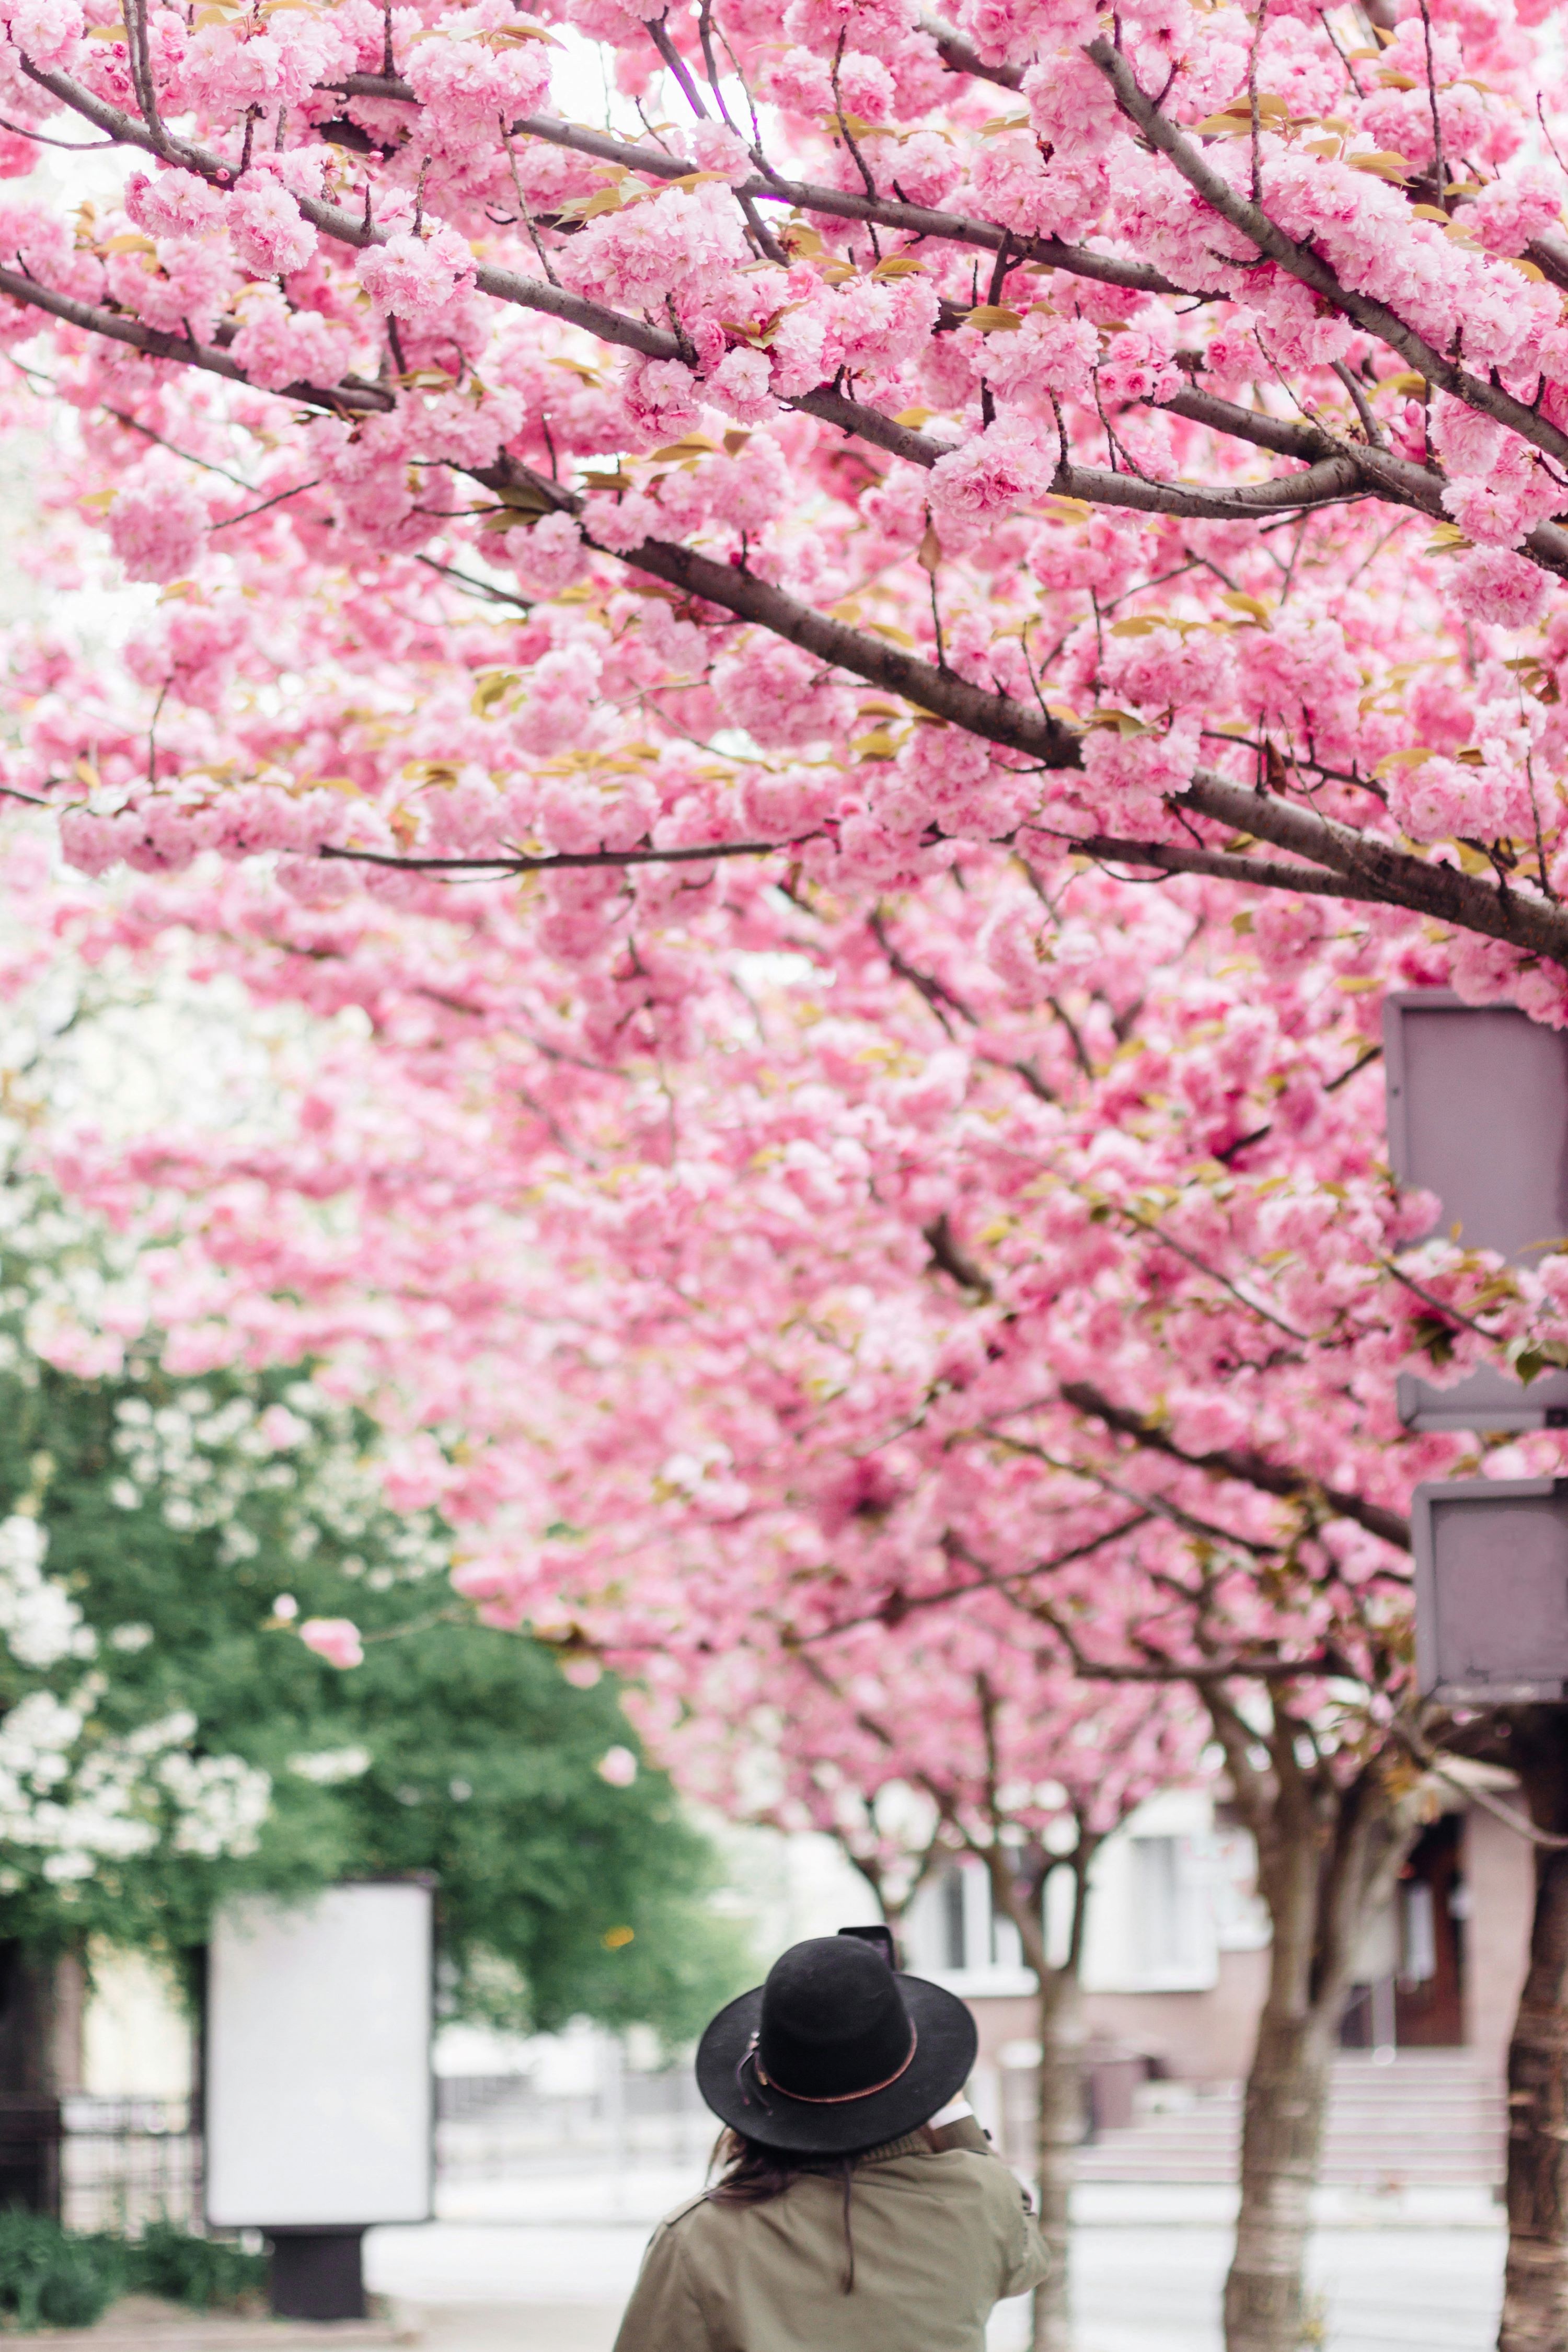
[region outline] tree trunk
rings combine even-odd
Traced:
[[[1034,2292],[1033,2352],[1071,2352],[1070,2203],[1075,2156],[1083,2130],[1083,2036],[1079,1986],[1074,1969],[1041,1968],[1037,2002],[1039,2045],[1036,2151],[1039,2226],[1053,2263],[1049,2278]]]
[[[0,1942],[0,2096],[46,2099],[57,2095],[60,2088],[59,2045],[62,2022],[62,1956],[54,1951],[12,1939]]]
[[[1336,2034],[1363,1924],[1392,1887],[1419,1819],[1418,1781],[1401,1786],[1374,1756],[1345,1784],[1313,1749],[1311,1764],[1303,1763],[1303,1728],[1275,1697],[1268,1746],[1274,1770],[1267,1782],[1250,1760],[1248,1730],[1222,1701],[1210,1697],[1211,1714],[1226,1748],[1238,1797],[1258,1843],[1259,1885],[1268,1903],[1272,1933],[1268,1986],[1245,2098],[1237,2241],[1224,2302],[1226,2352],[1300,2352],[1308,2321],[1304,2272]]]
[[[1538,1849],[1530,1962],[1509,2054],[1509,2118],[1507,2200],[1510,2235],[1499,2352],[1568,2352],[1568,1853]]]
[[[1331,2053],[1331,2030],[1320,2014],[1295,2012],[1277,2000],[1272,1982],[1246,2089],[1237,2244],[1224,2294],[1226,2352],[1300,2352],[1306,2323],[1304,2265],[1310,2224],[1310,2201],[1319,2163]]]
[[[79,2006],[70,1997],[79,1979],[75,1962],[57,1952],[14,1940],[0,1942],[0,2205],[17,2205],[58,2215],[60,2209],[59,2136],[62,2040],[79,2016]]]
[[[1499,2352],[1568,2352],[1568,1853],[1546,1847],[1535,1848],[1535,1896],[1529,1963],[1509,2053],[1507,2201],[1510,2235]],[[1506,1728],[1507,1761],[1518,1770],[1534,1822],[1552,1835],[1568,1831],[1568,1723],[1560,1708],[1531,1708],[1512,1717]]]

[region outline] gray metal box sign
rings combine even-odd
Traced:
[[[1390,1160],[1399,1182],[1436,1192],[1443,1205],[1434,1232],[1458,1231],[1466,1245],[1497,1250],[1516,1264],[1542,1255],[1568,1234],[1568,1034],[1545,1028],[1511,1006],[1468,1006],[1448,990],[1394,993],[1385,1002],[1384,1020]],[[1568,1371],[1545,1370],[1527,1386],[1489,1368],[1446,1390],[1405,1374],[1398,1381],[1398,1408],[1405,1423],[1419,1429],[1520,1429],[1568,1424]]]
[[[1419,1485],[1413,1498],[1418,1685],[1422,1694],[1447,1703],[1486,1706],[1533,1701],[1557,1703],[1568,1697],[1568,1480],[1472,1480]]]

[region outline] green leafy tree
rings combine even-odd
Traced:
[[[234,1892],[299,1894],[346,1876],[422,1870],[437,1879],[445,1990],[453,2013],[546,2031],[578,2014],[684,2038],[745,1976],[743,1937],[707,1906],[714,1863],[661,1774],[643,1762],[613,1680],[568,1682],[551,1649],[477,1624],[447,1583],[453,1538],[434,1512],[394,1513],[382,1496],[373,1426],[292,1370],[171,1375],[149,1339],[64,1370],[58,1307],[101,1277],[93,1246],[47,1211],[21,1218],[0,1242],[0,1938],[15,1955],[89,1949],[98,1937],[185,1959],[205,1939],[214,1905]],[[304,1620],[350,1615],[365,1635],[364,1664],[340,1673],[298,1639]]]

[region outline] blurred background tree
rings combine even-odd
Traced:
[[[435,1511],[388,1507],[372,1424],[294,1369],[176,1375],[161,1367],[155,1332],[83,1362],[54,1341],[58,1309],[83,1291],[126,1283],[95,1237],[25,1184],[10,1183],[0,1255],[0,2089],[39,2090],[55,1962],[102,1942],[161,1952],[188,1981],[215,1905],[232,1893],[300,1895],[342,1877],[421,1871],[437,1878],[443,1995],[448,2012],[523,2031],[555,2030],[575,2015],[685,2040],[752,1967],[743,1930],[709,1907],[716,1861],[661,1773],[645,1764],[613,1678],[529,1639],[480,1626],[447,1581],[454,1540]],[[301,1622],[352,1614],[367,1644],[362,1669],[345,1676],[298,1639]]]

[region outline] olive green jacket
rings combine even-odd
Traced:
[[[798,2176],[778,2198],[758,2205],[725,2207],[699,2197],[668,2216],[653,2234],[614,2352],[984,2352],[985,2324],[996,2301],[1024,2293],[1045,2278],[1049,2264],[1025,2192],[971,2119],[941,2127],[933,2148],[925,2131],[910,2134],[857,2160],[849,2202],[855,2283],[847,2294],[847,2252],[843,2179],[837,2171]]]

